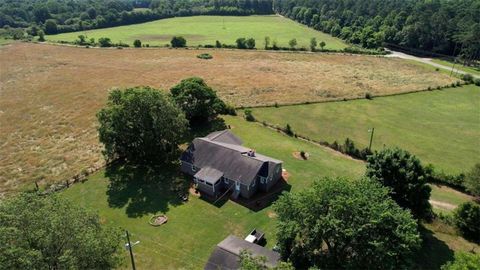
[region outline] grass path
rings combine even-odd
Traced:
[[[410,94],[405,95],[344,102],[339,102],[292,106],[261,108],[253,109],[253,114],[258,120],[284,127],[288,123],[292,126],[293,130],[312,139],[331,142],[335,140],[342,142],[348,137],[354,140],[359,147],[364,147],[368,146],[370,135],[368,129],[375,127],[372,149],[396,146],[406,149],[419,157],[425,163],[432,163],[439,169],[451,173],[459,173],[470,169],[475,163],[480,161],[480,87],[470,86],[445,90]]]
[[[324,41],[327,49],[342,49],[347,46],[344,42],[327,34],[314,30],[289,19],[274,15],[267,15],[265,16],[204,16],[182,17],[166,19],[139,24],[61,34],[46,36],[46,39],[52,41],[62,41],[60,40],[73,41],[78,39],[78,35],[83,34],[89,37],[97,40],[101,37],[109,37],[116,43],[121,41],[132,45],[135,39],[140,39],[144,44],[157,45],[164,45],[170,42],[173,35],[180,35],[185,37],[189,46],[202,45],[210,44],[214,46],[216,39],[227,44],[235,44],[235,40],[240,37],[251,37],[255,38],[257,48],[264,48],[264,37],[269,36],[272,42],[276,40],[279,46],[283,46],[288,47],[288,41],[296,37],[298,43],[298,47],[304,47],[309,48],[310,38],[316,37],[318,42]]]

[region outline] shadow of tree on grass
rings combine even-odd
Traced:
[[[126,206],[126,214],[130,217],[139,217],[160,212],[164,213],[168,212],[170,205],[181,205],[183,202],[180,196],[188,193],[189,182],[179,171],[178,164],[173,164],[158,166],[154,168],[150,167],[129,165],[127,164],[114,164],[106,168],[105,175],[110,181],[107,192],[109,206],[115,208],[121,208]]]
[[[440,269],[440,267],[449,261],[454,260],[454,251],[443,241],[438,239],[434,234],[434,232],[428,229],[421,225],[419,229],[423,242],[420,250],[415,258],[415,268],[424,269]]]

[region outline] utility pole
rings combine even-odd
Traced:
[[[126,231],[127,243],[130,254],[131,259],[132,267],[133,270],[136,270],[134,260],[132,246],[130,242],[129,234],[127,230]]]
[[[373,127],[369,130],[371,134],[369,135],[371,135],[370,138],[369,146],[368,148],[371,153],[371,149],[373,138],[374,133],[374,129]]]

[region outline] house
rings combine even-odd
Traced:
[[[229,190],[233,191],[232,197],[236,199],[240,196],[247,199],[250,198],[259,191],[267,192],[275,185],[282,175],[282,161],[278,160],[256,153],[255,150],[242,146],[242,141],[228,130],[213,132],[205,137],[195,138],[191,144],[181,157],[181,171],[194,177],[194,182],[199,190],[203,193],[216,198],[223,194]]]
[[[240,253],[244,250],[250,252],[253,257],[264,256],[266,259],[265,265],[270,268],[276,267],[280,260],[280,254],[261,246],[244,240],[232,235],[230,235],[217,245],[213,252],[211,254],[204,268],[205,270],[240,269]]]

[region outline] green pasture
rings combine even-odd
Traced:
[[[288,122],[295,132],[313,139],[331,143],[335,141],[342,142],[348,137],[354,140],[357,146],[362,147],[368,146],[370,137],[370,129],[375,128],[372,146],[373,150],[396,146],[407,150],[418,156],[424,164],[431,163],[438,169],[450,173],[458,173],[467,171],[476,163],[480,161],[480,87],[471,85],[462,87],[387,97],[379,97],[372,100],[361,100],[304,105],[262,108],[253,109],[253,114],[257,120],[284,127]]]
[[[273,15],[265,16],[204,16],[182,17],[159,20],[145,23],[94,30],[67,33],[45,36],[48,41],[74,41],[82,34],[97,40],[102,37],[109,37],[114,43],[123,42],[132,45],[135,39],[140,39],[144,44],[157,45],[163,45],[168,44],[173,36],[184,36],[187,40],[187,45],[192,46],[209,44],[214,45],[217,40],[226,44],[235,44],[236,39],[240,37],[248,38],[253,37],[256,41],[256,48],[264,48],[264,36],[269,36],[272,42],[276,40],[279,46],[288,46],[289,40],[296,38],[298,43],[298,47],[309,47],[311,37],[316,37],[318,42],[324,41],[327,49],[342,49],[347,46],[344,42],[327,34],[309,28],[284,17]]]

